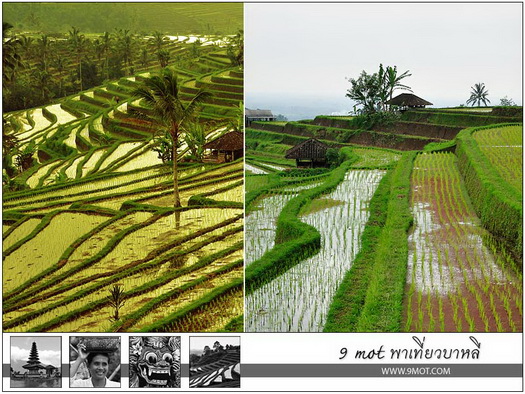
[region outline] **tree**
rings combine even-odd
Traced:
[[[143,85],[133,91],[135,97],[143,99],[146,105],[150,107],[152,111],[153,122],[158,128],[168,132],[173,143],[173,159],[174,205],[175,209],[181,206],[178,187],[177,148],[180,133],[196,113],[200,104],[207,100],[211,95],[210,93],[202,90],[197,93],[188,103],[184,103],[179,96],[178,76],[172,69],[164,68],[159,75],[155,75],[143,81]]]
[[[37,39],[37,48],[40,59],[41,69],[43,71],[47,71],[48,64],[47,60],[51,49],[51,43],[47,35],[43,34],[41,38]]]
[[[228,43],[227,50],[227,54],[233,64],[236,66],[242,67],[244,62],[244,34],[243,30],[239,30],[235,36],[229,38]]]
[[[8,155],[17,148],[18,144],[18,139],[13,135],[8,133],[13,130],[11,125],[4,117],[3,121],[2,134],[2,154],[4,157]]]
[[[135,43],[134,39],[130,34],[129,30],[118,30],[117,39],[117,48],[119,53],[123,60],[124,64],[127,64],[128,68],[128,73],[131,73],[132,68],[133,60],[135,56]]]
[[[51,77],[50,73],[45,70],[39,71],[41,70],[34,70],[32,74],[32,78],[33,82],[40,92],[43,102],[48,102],[51,90],[50,91]]]
[[[388,93],[388,99],[391,100],[393,95],[393,92],[397,89],[412,91],[410,87],[406,85],[401,84],[401,80],[408,77],[412,75],[408,70],[398,76],[397,70],[397,66],[391,67],[387,65],[386,72],[385,85],[387,89]]]
[[[159,159],[164,163],[171,163],[173,159],[173,143],[170,136],[169,132],[165,131],[164,135],[160,135],[156,134],[154,137],[153,148],[151,149],[157,153]]]
[[[59,85],[58,96],[62,98],[63,90],[63,86],[64,72],[66,68],[66,63],[63,56],[59,55],[55,55],[55,56],[52,60],[52,64],[55,69],[57,73],[57,77],[59,81]]]
[[[470,104],[473,106],[477,103],[478,108],[481,104],[482,102],[486,107],[489,102],[491,101],[487,98],[488,94],[488,91],[485,86],[484,83],[477,83],[472,87],[471,88],[471,93],[470,98],[466,101],[467,105]]]
[[[164,49],[161,50],[157,52],[157,57],[159,61],[161,67],[164,68],[169,64],[170,58],[170,53],[168,50]]]
[[[152,35],[153,35],[153,39],[152,41],[155,48],[157,52],[161,50],[166,38],[165,37],[163,33],[159,31],[155,31]]]
[[[184,140],[186,143],[190,152],[190,158],[195,161],[202,162],[204,153],[204,146],[206,142],[206,138],[208,131],[211,127],[211,124],[206,122],[202,124],[197,118],[187,129],[184,136]]]
[[[87,49],[88,43],[89,45],[89,40],[85,38],[85,36],[80,33],[79,29],[72,27],[72,30],[69,31],[69,44],[71,48],[76,54],[76,60],[78,67],[78,72],[80,83],[80,90],[83,90],[82,77],[82,58]]]
[[[513,100],[512,98],[508,99],[506,95],[504,98],[500,99],[500,106],[516,106],[516,104]]]
[[[380,86],[377,73],[372,74],[368,74],[364,71],[362,71],[358,79],[349,79],[351,86],[351,88],[347,90],[347,94],[345,96],[355,101],[363,107],[361,111],[364,113],[374,113],[379,110],[380,98]]]
[[[109,32],[105,32],[104,33],[100,38],[101,45],[103,54],[104,54],[105,58],[104,67],[105,71],[106,79],[109,79],[109,54],[111,50],[111,43],[113,39]]]
[[[119,311],[123,306],[125,304],[123,288],[119,285],[114,285],[110,291],[110,295],[106,297],[109,301],[110,305],[114,308],[114,313],[111,319],[115,321],[119,321]]]
[[[387,106],[386,102],[391,99],[395,90],[399,89],[412,91],[410,87],[401,83],[403,79],[412,75],[407,71],[398,76],[397,66],[392,67],[390,66],[384,67],[381,63],[378,72],[370,74],[363,70],[357,79],[351,78],[347,80],[351,83],[351,88],[347,90],[346,96],[357,102],[357,104],[362,106],[361,112],[364,114],[372,114],[379,111],[385,111]]]
[[[19,68],[23,68],[24,64],[19,53],[22,44],[18,38],[10,36],[10,30],[14,27],[7,22],[3,22],[2,44],[3,58],[3,84],[4,88],[7,82],[14,82],[16,73]]]
[[[232,131],[237,131],[243,133],[244,131],[244,106],[242,102],[238,102],[240,103],[235,107],[234,113],[234,117],[228,121],[228,129]]]
[[[33,56],[33,45],[34,41],[33,38],[23,35],[22,34],[19,40],[20,40],[20,45],[22,49],[25,58],[30,60]]]
[[[148,65],[149,59],[149,54],[147,49],[145,48],[143,48],[140,55],[140,63],[142,67],[146,67]]]
[[[33,166],[34,160],[33,155],[35,151],[35,147],[34,142],[30,142],[24,149],[15,156],[15,163],[21,173]]]

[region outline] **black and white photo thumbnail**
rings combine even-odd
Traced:
[[[10,388],[61,388],[61,337],[39,337],[25,336],[23,337],[11,337],[10,358]]]
[[[120,387],[120,337],[74,337],[70,337],[70,387],[94,387],[115,388]]]
[[[240,388],[240,337],[227,337],[219,336],[209,337],[198,336],[194,337],[190,337],[190,353],[189,357],[190,373],[189,387],[192,388]]]
[[[144,387],[161,388],[181,388],[181,340],[180,336],[130,336],[129,359],[130,388]]]

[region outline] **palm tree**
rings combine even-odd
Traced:
[[[51,80],[51,76],[48,71],[44,70],[34,70],[32,74],[32,79],[35,85],[40,91],[42,96],[41,96],[44,102],[47,103],[49,99],[50,88]]]
[[[227,54],[233,64],[236,66],[242,67],[244,62],[244,30],[239,30],[236,35],[228,39]]]
[[[180,133],[196,113],[200,104],[207,100],[211,96],[210,92],[200,90],[187,104],[183,103],[179,95],[179,90],[177,74],[169,68],[164,68],[159,75],[153,76],[144,80],[143,85],[134,90],[133,95],[138,98],[142,98],[146,105],[151,108],[154,122],[158,128],[168,132],[173,142],[173,160],[174,194],[174,207],[177,208],[181,206],[178,187],[177,148]]]
[[[41,64],[42,66],[41,70],[43,71],[47,71],[48,62],[47,61],[48,55],[51,49],[51,43],[47,35],[43,34],[41,38],[37,39],[37,46],[40,57]]]
[[[79,69],[80,90],[83,91],[82,72],[82,56],[86,51],[89,43],[89,39],[86,39],[84,35],[80,33],[79,29],[72,27],[73,30],[69,31],[69,37],[70,45],[73,50],[76,54],[76,59]]]
[[[111,49],[111,43],[113,39],[109,32],[104,32],[104,33],[101,37],[100,35],[100,40],[102,48],[105,58],[104,67],[106,75],[106,79],[109,79],[109,53]]]
[[[2,44],[3,58],[3,85],[5,86],[7,82],[14,82],[16,73],[19,68],[23,68],[24,66],[20,56],[19,51],[21,44],[20,40],[16,37],[10,35],[10,30],[14,27],[7,22],[3,22]]]
[[[157,57],[162,68],[166,67],[169,63],[170,59],[170,53],[168,50],[164,49],[157,52]]]
[[[485,86],[484,83],[477,83],[470,89],[472,89],[470,98],[466,101],[467,106],[470,102],[473,106],[477,103],[478,108],[480,106],[482,102],[486,107],[489,102],[491,101],[487,98],[488,95],[488,91]]]
[[[59,55],[55,55],[53,59],[53,66],[55,69],[57,73],[57,77],[59,81],[59,87],[58,96],[60,97],[62,96],[63,88],[63,84],[64,72],[66,68],[66,63],[63,56]]]
[[[27,60],[33,58],[33,45],[34,41],[33,38],[24,35],[20,35],[20,45],[23,51],[24,56]]]
[[[124,62],[128,67],[128,73],[131,73],[132,66],[135,53],[135,42],[134,37],[130,35],[129,30],[118,30],[118,35],[117,39],[118,41],[117,45],[119,50],[120,55]]]
[[[411,76],[408,70],[398,76],[397,70],[397,66],[392,67],[387,65],[386,70],[384,75],[384,79],[386,90],[387,95],[389,100],[392,100],[393,92],[397,89],[412,91],[410,87],[401,83],[404,78]],[[380,64],[380,71],[382,67]]]
[[[153,34],[153,41],[152,39],[153,45],[154,45],[157,52],[161,50],[163,45],[165,41],[165,37],[163,33],[158,31],[155,31]]]
[[[197,118],[190,126],[184,135],[184,139],[190,151],[190,158],[198,162],[202,162],[204,153],[204,146],[206,142],[206,138],[213,126],[210,122],[201,122]]]
[[[110,306],[112,306],[114,310],[113,316],[110,317],[110,319],[116,322],[120,318],[119,314],[119,310],[122,308],[125,303],[125,297],[123,288],[119,284],[115,284],[109,291],[110,295],[105,298],[109,301]]]
[[[145,48],[143,48],[140,55],[140,63],[143,68],[145,68],[147,65],[149,61],[149,54],[147,49]]]

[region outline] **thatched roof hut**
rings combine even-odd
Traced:
[[[244,141],[244,137],[243,133],[237,131],[233,131],[223,135],[220,137],[212,141],[207,143],[203,146],[204,150],[211,150],[211,154],[206,156],[205,161],[218,162],[227,162],[235,160],[243,156]]]
[[[413,108],[423,108],[428,105],[433,105],[432,103],[425,100],[413,94],[408,93],[404,93],[397,96],[386,102],[386,104],[391,105],[395,105],[401,107],[402,109]]]
[[[287,151],[285,158],[290,159],[295,159],[298,167],[323,167],[327,165],[326,158],[326,152],[329,147],[325,144],[314,138],[311,138],[300,143]]]

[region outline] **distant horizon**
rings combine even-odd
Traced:
[[[251,109],[264,109],[271,110],[274,115],[282,115],[286,117],[291,121],[303,119],[312,119],[318,115],[343,115],[353,111],[353,101],[344,97],[332,100],[328,97],[310,96],[298,96],[266,93],[259,96],[252,95],[246,94],[245,107]],[[462,104],[466,106],[465,102],[468,97],[466,97],[464,103],[456,102],[452,99],[423,96],[419,96],[433,103],[429,108],[443,108],[458,107]],[[498,106],[500,102],[499,98],[495,104],[493,99],[487,107]],[[399,91],[398,95],[404,92]],[[469,105],[468,108],[473,108]]]

